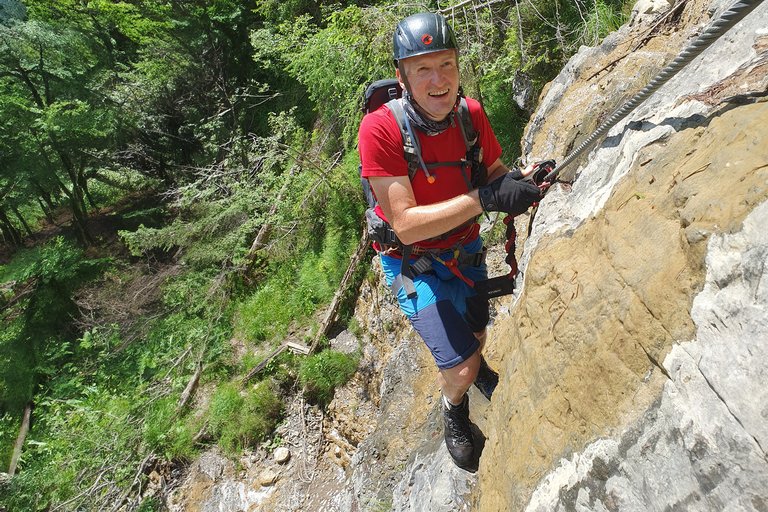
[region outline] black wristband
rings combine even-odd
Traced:
[[[494,195],[493,191],[490,186],[483,186],[478,189],[479,199],[480,199],[481,207],[486,211],[496,211],[497,205],[495,204]]]
[[[510,170],[509,174],[511,175],[514,180],[519,180],[523,178],[524,177],[522,172],[523,171],[518,168],[514,168]]]

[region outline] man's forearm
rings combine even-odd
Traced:
[[[449,200],[428,205],[413,206],[404,210],[392,220],[392,226],[401,242],[409,244],[439,236],[461,225],[479,214],[483,211],[480,203],[477,189]]]

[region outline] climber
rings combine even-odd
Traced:
[[[454,32],[444,17],[429,12],[406,17],[397,26],[392,40],[396,75],[405,94],[398,101],[405,114],[402,126],[388,105],[365,115],[359,129],[359,147],[362,177],[367,179],[378,203],[374,212],[395,231],[397,242],[375,244],[388,284],[394,288],[401,309],[429,348],[438,367],[438,380],[441,388],[446,447],[457,466],[470,471],[475,471],[478,455],[469,417],[468,389],[474,383],[489,400],[498,381],[498,374],[489,367],[482,355],[489,315],[488,300],[465,300],[474,295],[473,282],[487,279],[483,245],[476,220],[482,212],[502,212],[513,215],[523,213],[540,198],[540,189],[521,178],[533,172],[533,168],[510,171],[501,160],[501,148],[480,103],[470,98],[462,99],[459,83],[458,47]],[[457,113],[460,103],[467,108],[478,139],[467,149],[464,126]],[[480,165],[470,165],[470,154],[473,150]],[[413,160],[420,160],[419,171],[414,173]],[[404,252],[410,265],[402,265]]]

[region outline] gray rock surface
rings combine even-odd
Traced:
[[[663,363],[669,376],[660,400],[634,425],[616,439],[602,439],[560,464],[536,489],[526,509],[530,512],[577,510],[606,511],[686,510],[690,511],[747,510],[764,511],[768,505],[768,460],[764,451],[768,409],[768,300],[768,230],[768,205],[766,201],[745,220],[742,231],[729,235],[712,236],[709,243],[706,286],[693,303],[693,316],[697,326],[696,339],[675,346]]]
[[[768,195],[768,139],[761,127],[768,119],[764,98],[768,71],[767,4],[763,4],[615,127],[600,144],[562,175],[574,184],[556,187],[542,202],[521,261],[526,275],[509,322],[498,326],[507,333],[490,335],[505,346],[502,374],[506,375],[491,405],[488,447],[481,462],[476,504],[477,510],[766,510],[768,486],[765,450],[766,408],[766,295],[765,202]],[[525,145],[533,160],[563,156],[597,127],[601,120],[646,83],[708,22],[707,12],[719,13],[732,3],[701,1],[686,4],[677,27],[626,54],[644,33],[641,27],[621,29],[597,48],[581,50],[550,86],[527,132]],[[503,461],[511,461],[504,472],[495,471]]]
[[[240,510],[246,511],[255,509],[268,498],[272,492],[272,488],[263,488],[255,474],[251,474],[245,478],[240,478],[233,462],[220,454],[215,450],[211,450],[202,454],[189,470],[183,483],[170,497],[168,507],[170,511],[186,511],[191,507],[200,512],[219,512],[227,510],[235,511]]]

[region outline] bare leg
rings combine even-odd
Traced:
[[[476,378],[480,363],[480,352],[477,351],[465,361],[450,369],[440,370],[438,377],[438,382],[442,390],[443,394],[452,404],[457,405],[461,403],[465,394]]]

